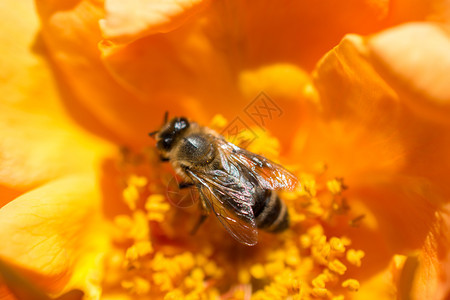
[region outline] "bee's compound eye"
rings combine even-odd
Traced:
[[[185,129],[189,127],[189,123],[187,119],[182,117],[183,118],[180,118],[175,122],[174,127],[176,131],[180,131]]]
[[[167,138],[164,138],[159,141],[158,140],[157,147],[160,149],[168,151],[172,147],[173,139],[169,137],[165,137]]]

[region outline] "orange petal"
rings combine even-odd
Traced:
[[[85,270],[97,267],[92,260],[87,263],[86,257],[96,257],[103,252],[107,244],[104,227],[100,211],[100,203],[101,197],[98,187],[95,183],[95,177],[91,175],[76,175],[57,180],[44,185],[21,196],[0,209],[0,237],[7,241],[0,249],[0,256],[5,260],[27,270],[32,281],[45,290],[51,292],[60,292],[64,288],[69,290],[73,287],[86,285],[90,278],[86,276],[82,278],[77,278],[77,282],[72,279],[73,275],[81,272],[88,275]],[[70,280],[70,285],[65,284]]]
[[[252,99],[243,99],[236,84],[239,72],[281,62],[296,65],[305,69],[312,68],[323,53],[335,45],[346,32],[372,32],[389,24],[390,3],[385,1],[350,1],[345,4],[333,2],[272,2],[268,1],[223,3],[214,1],[200,14],[192,15],[190,20],[178,28],[167,33],[148,36],[128,45],[132,49],[107,51],[103,45],[107,70],[99,57],[97,45],[102,38],[97,21],[105,17],[100,1],[80,1],[70,4],[50,0],[36,2],[43,26],[43,37],[57,68],[62,70],[63,78],[83,107],[87,108],[103,126],[117,133],[116,142],[141,145],[147,141],[141,137],[147,132],[160,125],[160,116],[167,109],[176,114],[182,113],[204,122],[219,112],[230,118],[236,117]],[[76,113],[75,118],[81,122],[84,116]],[[187,10],[180,15],[181,19],[189,14]],[[177,25],[176,18],[167,23]],[[271,11],[269,23],[267,11]]]
[[[316,69],[315,80],[322,106],[322,120],[315,123],[304,146],[293,152],[306,166],[322,161],[329,165],[330,176],[342,176],[349,187],[348,196],[350,207],[360,200],[374,215],[377,222],[377,229],[386,244],[381,247],[392,254],[401,253],[409,249],[421,248],[435,221],[435,213],[439,212],[440,207],[450,194],[446,172],[450,167],[450,160],[447,153],[450,149],[450,133],[447,127],[438,122],[426,119],[407,108],[404,102],[421,100],[417,98],[407,98],[391,86],[389,81],[378,73],[368,51],[366,41],[358,36],[353,35],[347,37],[323,58]],[[369,259],[371,253],[361,244]],[[372,245],[371,249],[379,249],[380,245]],[[351,240],[358,240],[357,236]]]
[[[396,90],[400,94],[404,95],[405,101],[417,112],[433,120],[438,119],[445,123],[450,124],[449,116],[450,112],[450,79],[448,75],[450,68],[450,33],[434,24],[420,23],[413,23],[394,28],[381,33],[368,40],[368,49],[378,70]]]
[[[100,26],[104,37],[115,42],[123,43],[132,41],[150,34],[166,32],[173,30],[180,26],[184,21],[204,8],[209,1],[199,0],[166,1],[162,0],[136,0],[130,1],[106,0],[105,5],[106,15],[105,19],[100,20]]]
[[[0,151],[2,158],[0,162],[0,183],[13,188],[26,189],[67,174],[90,170],[99,167],[99,159],[111,151],[110,146],[104,142],[75,127],[69,123],[59,119],[11,108],[0,104],[0,130],[2,137],[0,144]]]
[[[414,287],[411,292],[414,299],[447,299],[450,295],[450,205],[445,205],[440,212],[436,214],[436,220],[432,229],[428,235],[421,253],[419,257],[419,269],[415,277]]]

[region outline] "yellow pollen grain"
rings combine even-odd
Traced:
[[[342,287],[347,288],[351,291],[358,291],[360,287],[360,283],[357,280],[353,279],[347,279],[342,283]]]
[[[335,272],[338,274],[342,275],[346,272],[347,268],[342,262],[337,259],[332,260],[334,261],[329,262],[328,267],[331,271]]]
[[[335,296],[330,299],[334,300],[344,300],[345,299],[344,295],[337,295],[339,296]]]
[[[257,279],[261,279],[265,277],[265,272],[264,267],[260,264],[254,264],[250,269],[250,273],[253,277]]]
[[[341,240],[342,239],[340,239],[336,237],[332,237],[329,242],[330,246],[331,246],[331,250],[332,250],[339,253],[344,253],[345,251],[345,247]]]
[[[349,249],[346,254],[346,258],[348,262],[355,266],[360,267],[361,265],[361,260],[365,255],[364,251],[361,250]]]

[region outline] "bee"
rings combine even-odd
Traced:
[[[169,161],[178,175],[185,181],[180,184],[180,188],[195,186],[199,192],[202,214],[194,232],[212,211],[230,234],[238,241],[246,245],[253,246],[258,242],[258,228],[274,233],[281,232],[289,227],[289,215],[286,205],[279,197],[275,190],[286,189],[293,189],[297,182],[297,178],[281,166],[260,155],[255,154],[226,141],[224,137],[208,127],[202,126],[183,117],[176,117],[168,121],[166,112],[164,124],[160,130],[148,134],[156,139],[156,146],[162,161]]]

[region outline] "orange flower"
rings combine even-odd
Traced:
[[[317,298],[344,299],[444,299],[449,296],[449,186],[446,172],[450,169],[449,87],[450,47],[448,28],[450,6],[440,1],[353,1],[337,4],[333,1],[317,2],[179,1],[81,1],[37,1],[34,8],[30,1],[3,3],[2,54],[0,173],[0,236],[4,242],[0,250],[0,299],[49,299],[80,299],[82,290],[86,299],[205,298],[304,299]],[[196,209],[169,206],[175,201],[167,190],[174,177],[156,161],[147,133],[157,128],[166,109],[173,115],[183,115],[228,134],[225,126],[243,125],[247,128],[240,140],[253,140],[248,148],[282,162],[298,176],[301,184],[294,192],[282,193],[291,213],[292,227],[285,233],[274,236],[263,234],[257,246],[250,248],[236,244],[212,217],[193,238],[186,229],[194,225]]]

